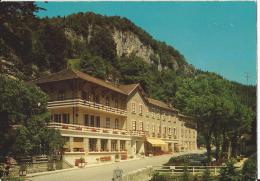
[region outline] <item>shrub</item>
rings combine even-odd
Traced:
[[[187,165],[186,164],[183,170],[183,173],[180,180],[183,181],[190,181],[192,178],[191,174],[189,173]]]
[[[240,177],[240,176],[237,170],[235,169],[234,164],[234,160],[231,160],[226,163],[226,167],[221,168],[220,173],[219,181],[237,181],[241,180]]]
[[[119,154],[116,154],[115,157],[115,159],[119,159]]]
[[[167,181],[167,178],[165,176],[158,174],[160,173],[155,173],[152,178],[151,181]]]
[[[242,169],[242,180],[245,181],[255,181],[256,179],[256,157],[254,156],[252,157],[245,161],[245,162]]]

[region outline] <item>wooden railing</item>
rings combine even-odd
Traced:
[[[193,175],[195,175],[199,174],[199,175],[204,173],[207,168],[211,174],[214,175],[218,175],[221,168],[227,167],[225,166],[186,166],[188,167],[182,166],[153,166],[153,170],[161,173],[165,173],[176,174],[176,175],[181,174],[187,169],[187,171]],[[238,168],[237,166],[236,168]]]
[[[68,124],[52,122],[50,123],[49,123],[48,127],[64,130],[72,130],[86,132],[98,133],[107,134],[127,135],[129,135],[128,134],[127,130],[121,129],[111,129],[107,128],[93,127],[86,126],[73,124]]]
[[[64,107],[67,106],[83,106],[98,110],[102,111],[119,115],[125,116],[127,115],[127,111],[122,109],[117,108],[93,102],[80,99],[65,99],[67,100],[52,101],[48,102],[48,108]]]

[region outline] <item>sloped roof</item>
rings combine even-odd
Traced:
[[[171,107],[165,103],[161,101],[150,98],[147,98],[148,102],[153,105],[166,109],[176,111],[178,110],[176,109],[172,107]]]
[[[132,91],[136,89],[139,85],[140,84],[130,84],[126,85],[119,85],[119,88],[129,95],[129,93],[130,95]]]
[[[138,87],[142,90],[144,98],[148,101],[147,102],[153,105],[166,109],[173,111],[177,111],[178,110],[174,108],[161,101],[146,97],[139,83],[135,84],[133,84],[121,85],[123,84],[117,85],[110,82],[107,82],[101,79],[96,78],[85,73],[72,69],[66,69],[59,72],[37,79],[33,81],[32,82],[36,84],[41,84],[51,82],[61,81],[64,80],[77,79],[77,78],[85,80],[92,83],[97,84],[104,87],[123,94],[125,95],[129,95]]]
[[[61,71],[42,78],[37,79],[34,81],[33,82],[37,84],[41,84],[49,82],[54,82],[64,80],[74,79],[79,78],[87,81],[93,83],[97,84],[104,87],[115,91],[123,94],[127,95],[127,93],[120,89],[118,85],[111,83],[105,81],[94,77],[82,72],[72,69],[67,69]]]

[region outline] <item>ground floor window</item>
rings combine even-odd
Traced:
[[[111,140],[111,151],[117,151],[117,140]]]
[[[120,143],[120,150],[123,150],[121,151],[126,150],[125,147],[126,140],[125,142],[125,140],[121,140]]]
[[[108,151],[107,147],[108,141],[109,140],[101,139],[101,151]]]
[[[89,141],[89,149],[90,153],[92,151],[97,151],[97,139],[90,138]]]

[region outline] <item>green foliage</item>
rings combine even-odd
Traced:
[[[234,162],[235,161],[231,160],[226,163],[226,167],[221,168],[220,173],[219,181],[240,181],[240,177],[239,173],[234,166]]]
[[[154,174],[151,180],[152,181],[167,181],[167,178],[163,175],[159,175],[161,174],[157,173],[155,174]]]
[[[201,181],[213,181],[213,179],[210,174],[210,170],[207,168],[204,172],[201,178]]]
[[[47,105],[47,95],[41,91],[38,87],[31,85],[26,84],[18,80],[11,79],[4,76],[0,76],[0,94],[1,92],[0,101],[1,101],[0,108],[0,118],[1,116],[0,132],[1,138],[0,143],[1,147],[0,151],[3,156],[10,152],[19,155],[31,155],[40,153],[40,145],[45,146],[45,151],[50,154],[62,147],[63,143],[60,133],[55,130],[49,129],[46,127],[48,122],[50,119],[49,114],[46,107]],[[19,125],[14,129],[13,125]]]
[[[189,172],[188,170],[188,166],[187,165],[183,168],[183,172],[181,176],[180,181],[191,181],[192,180],[192,176]]]
[[[245,181],[254,181],[256,180],[257,166],[256,160],[256,156],[252,156],[254,157],[251,157],[247,160],[245,162],[242,169],[242,180]]]
[[[90,53],[86,52],[83,56],[80,62],[80,64],[81,70],[91,75],[99,78],[104,79],[106,78],[109,72],[109,64],[105,61],[99,56],[92,56]]]

